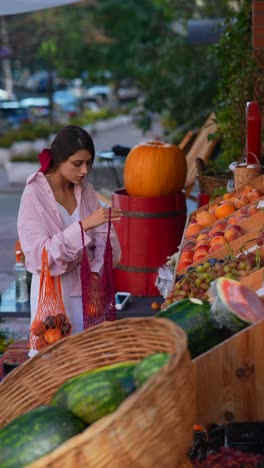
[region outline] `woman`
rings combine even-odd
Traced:
[[[25,262],[27,270],[33,273],[31,289],[31,324],[35,317],[37,310],[43,247],[45,247],[48,255],[49,268],[52,276],[60,276],[61,280],[64,306],[68,317],[72,325],[72,333],[77,333],[83,331],[83,319],[80,274],[80,264],[83,252],[80,220],[84,233],[84,245],[86,246],[91,270],[95,276],[99,276],[103,266],[103,258],[108,226],[109,209],[102,207],[92,186],[86,179],[92,167],[95,155],[94,144],[89,134],[83,129],[76,126],[70,125],[61,129],[52,143],[50,150],[44,150],[39,156],[41,164],[40,170],[29,177],[22,195],[18,216],[18,234],[25,257]],[[117,264],[121,256],[120,246],[114,229],[112,226],[110,236],[113,253],[113,265]],[[122,214],[121,210],[112,208],[111,213],[111,221],[119,221]],[[35,355],[36,351],[31,350],[29,356]]]

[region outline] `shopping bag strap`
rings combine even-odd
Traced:
[[[62,302],[62,290],[60,277],[53,277],[51,276],[48,264],[48,256],[46,248],[44,246],[42,253],[42,265],[40,279],[39,291],[41,291],[43,287],[45,278],[51,283],[56,281],[57,283],[57,293]],[[39,298],[40,300],[40,295]]]

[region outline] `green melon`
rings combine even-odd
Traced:
[[[29,464],[41,457],[48,454],[54,450],[65,441],[83,431],[87,426],[84,422],[65,409],[46,406],[40,406],[16,418],[0,430],[0,468],[20,468]]]
[[[73,381],[65,383],[66,388],[66,392],[61,400],[56,402],[56,394],[52,404],[61,405],[86,422],[90,424],[115,411],[126,397],[127,396],[119,380],[109,373],[104,372],[98,373],[93,372],[75,377]]]
[[[137,388],[141,387],[146,381],[147,381],[167,363],[170,356],[170,354],[166,353],[156,353],[142,359],[135,369],[134,374],[134,380]]]
[[[171,304],[165,309],[157,314],[157,317],[170,319],[181,328],[184,330],[188,338],[188,348],[192,358],[196,357],[205,352],[226,339],[231,336],[231,332],[213,320],[211,313],[210,302],[196,298],[190,298],[188,299],[183,299]]]
[[[53,396],[51,401],[51,405],[65,407],[67,408],[67,401],[69,393],[72,387],[74,387],[81,377],[87,376],[93,374],[111,376],[118,380],[121,386],[126,397],[135,391],[136,387],[134,381],[133,374],[136,364],[130,361],[127,361],[119,363],[110,365],[87,371],[71,378],[64,382],[58,389]]]

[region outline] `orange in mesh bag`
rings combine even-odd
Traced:
[[[83,255],[80,272],[82,289],[83,319],[83,323],[84,329],[91,327],[105,321],[114,321],[116,318],[115,295],[114,280],[114,276],[112,256],[112,248],[110,240],[111,218],[111,209],[109,209],[109,213],[108,230],[104,252],[104,259],[103,270],[100,276],[98,276],[91,271],[88,257],[86,249],[84,245],[84,234],[81,222],[80,221],[83,249]]]
[[[62,338],[70,335],[72,327],[70,322],[66,314],[62,298],[62,294],[60,278],[51,276],[48,266],[48,257],[46,249],[44,247],[42,255],[42,267],[40,279],[39,294],[37,313],[34,320],[31,325],[30,332],[30,348],[39,351],[49,345],[54,343]]]

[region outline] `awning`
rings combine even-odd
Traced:
[[[12,15],[22,13],[31,12],[43,9],[51,8],[60,6],[79,2],[81,0],[8,0],[0,0],[0,16]]]

